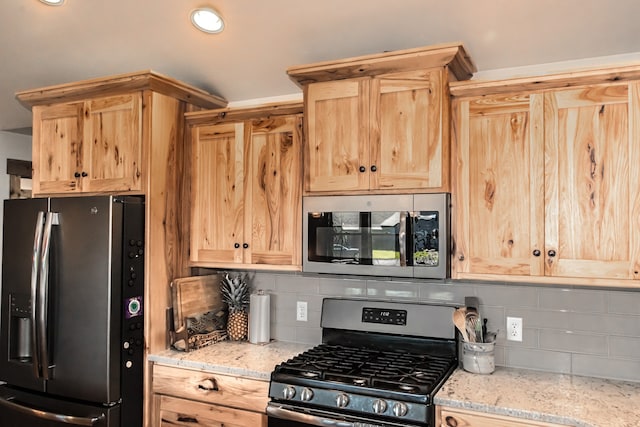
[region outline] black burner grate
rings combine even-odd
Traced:
[[[369,388],[395,391],[412,394],[428,394],[448,372],[453,362],[451,357],[423,354],[417,354],[404,351],[393,351],[341,346],[337,345],[322,344],[300,354],[276,367],[274,374],[286,374],[291,377],[303,379],[312,379]]]

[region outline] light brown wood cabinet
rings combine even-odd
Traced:
[[[190,261],[193,266],[220,268],[246,268],[296,270],[301,269],[301,204],[302,198],[301,119],[302,103],[285,106],[239,111],[213,111],[187,115],[192,140],[192,197]]]
[[[153,391],[154,395],[153,426],[191,426],[195,424],[199,426],[216,427],[267,427],[267,419],[265,411],[268,400],[269,381],[259,380],[155,364],[153,371]]]
[[[99,98],[76,102],[33,106],[33,192],[37,194],[54,194],[96,192],[142,192],[142,97],[140,92]]]
[[[637,143],[640,137],[640,83],[635,81],[535,90],[455,98],[454,104],[454,158],[455,172],[453,277],[461,279],[481,279],[628,286],[631,280],[640,280],[640,235],[633,226],[640,216],[640,175],[636,166],[640,163],[640,148]],[[573,85],[581,80],[574,76]]]
[[[340,80],[310,84],[306,92],[306,109],[308,124],[306,138],[306,166],[309,192],[351,191],[356,190],[444,189],[448,187],[448,144],[444,144],[446,124],[443,120],[444,70],[437,69],[419,72],[401,73],[377,77]]]
[[[555,424],[536,421],[532,421],[491,414],[486,414],[467,410],[442,407],[438,407],[436,411],[437,415],[437,425],[440,427],[559,427],[559,425]]]
[[[387,53],[290,68],[287,72],[304,88],[305,118],[304,180],[306,193],[330,194],[368,192],[434,192],[449,191],[449,105],[448,86],[449,80],[469,78],[475,68],[460,45],[442,46]]]

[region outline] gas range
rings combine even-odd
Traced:
[[[272,373],[269,393],[271,400],[267,409],[270,427],[315,425],[354,426],[434,426],[433,397],[443,383],[458,365],[456,334],[451,322],[454,306],[343,299],[324,299],[322,313],[323,343],[278,365]]]

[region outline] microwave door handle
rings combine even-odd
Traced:
[[[407,266],[407,249],[406,245],[407,237],[407,220],[408,212],[401,212],[400,218],[398,239],[399,243],[400,261],[400,266]]]
[[[38,278],[42,243],[43,227],[45,213],[41,211],[37,215],[35,226],[32,256],[31,281],[30,298],[31,337],[34,351],[32,361],[34,375],[37,379],[41,377],[40,364],[39,336],[38,319],[38,306],[37,302],[38,290]]]
[[[40,268],[40,275],[41,285],[39,289],[38,314],[38,326],[40,329],[39,339],[40,345],[42,372],[42,378],[46,379],[50,379],[49,370],[50,365],[47,338],[48,301],[49,297],[49,271],[50,249],[52,226],[58,224],[58,213],[48,212],[46,216],[42,246]]]
[[[83,426],[93,426],[105,419],[105,415],[103,413],[95,417],[88,418],[86,417],[79,417],[49,412],[23,405],[15,402],[13,397],[5,398],[0,398],[0,406],[3,406],[17,412],[45,420],[56,422],[56,424],[60,423]]]

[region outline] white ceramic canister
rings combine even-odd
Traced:
[[[462,361],[463,369],[469,372],[479,374],[490,374],[495,371],[495,342],[483,343],[463,342],[462,357]]]

